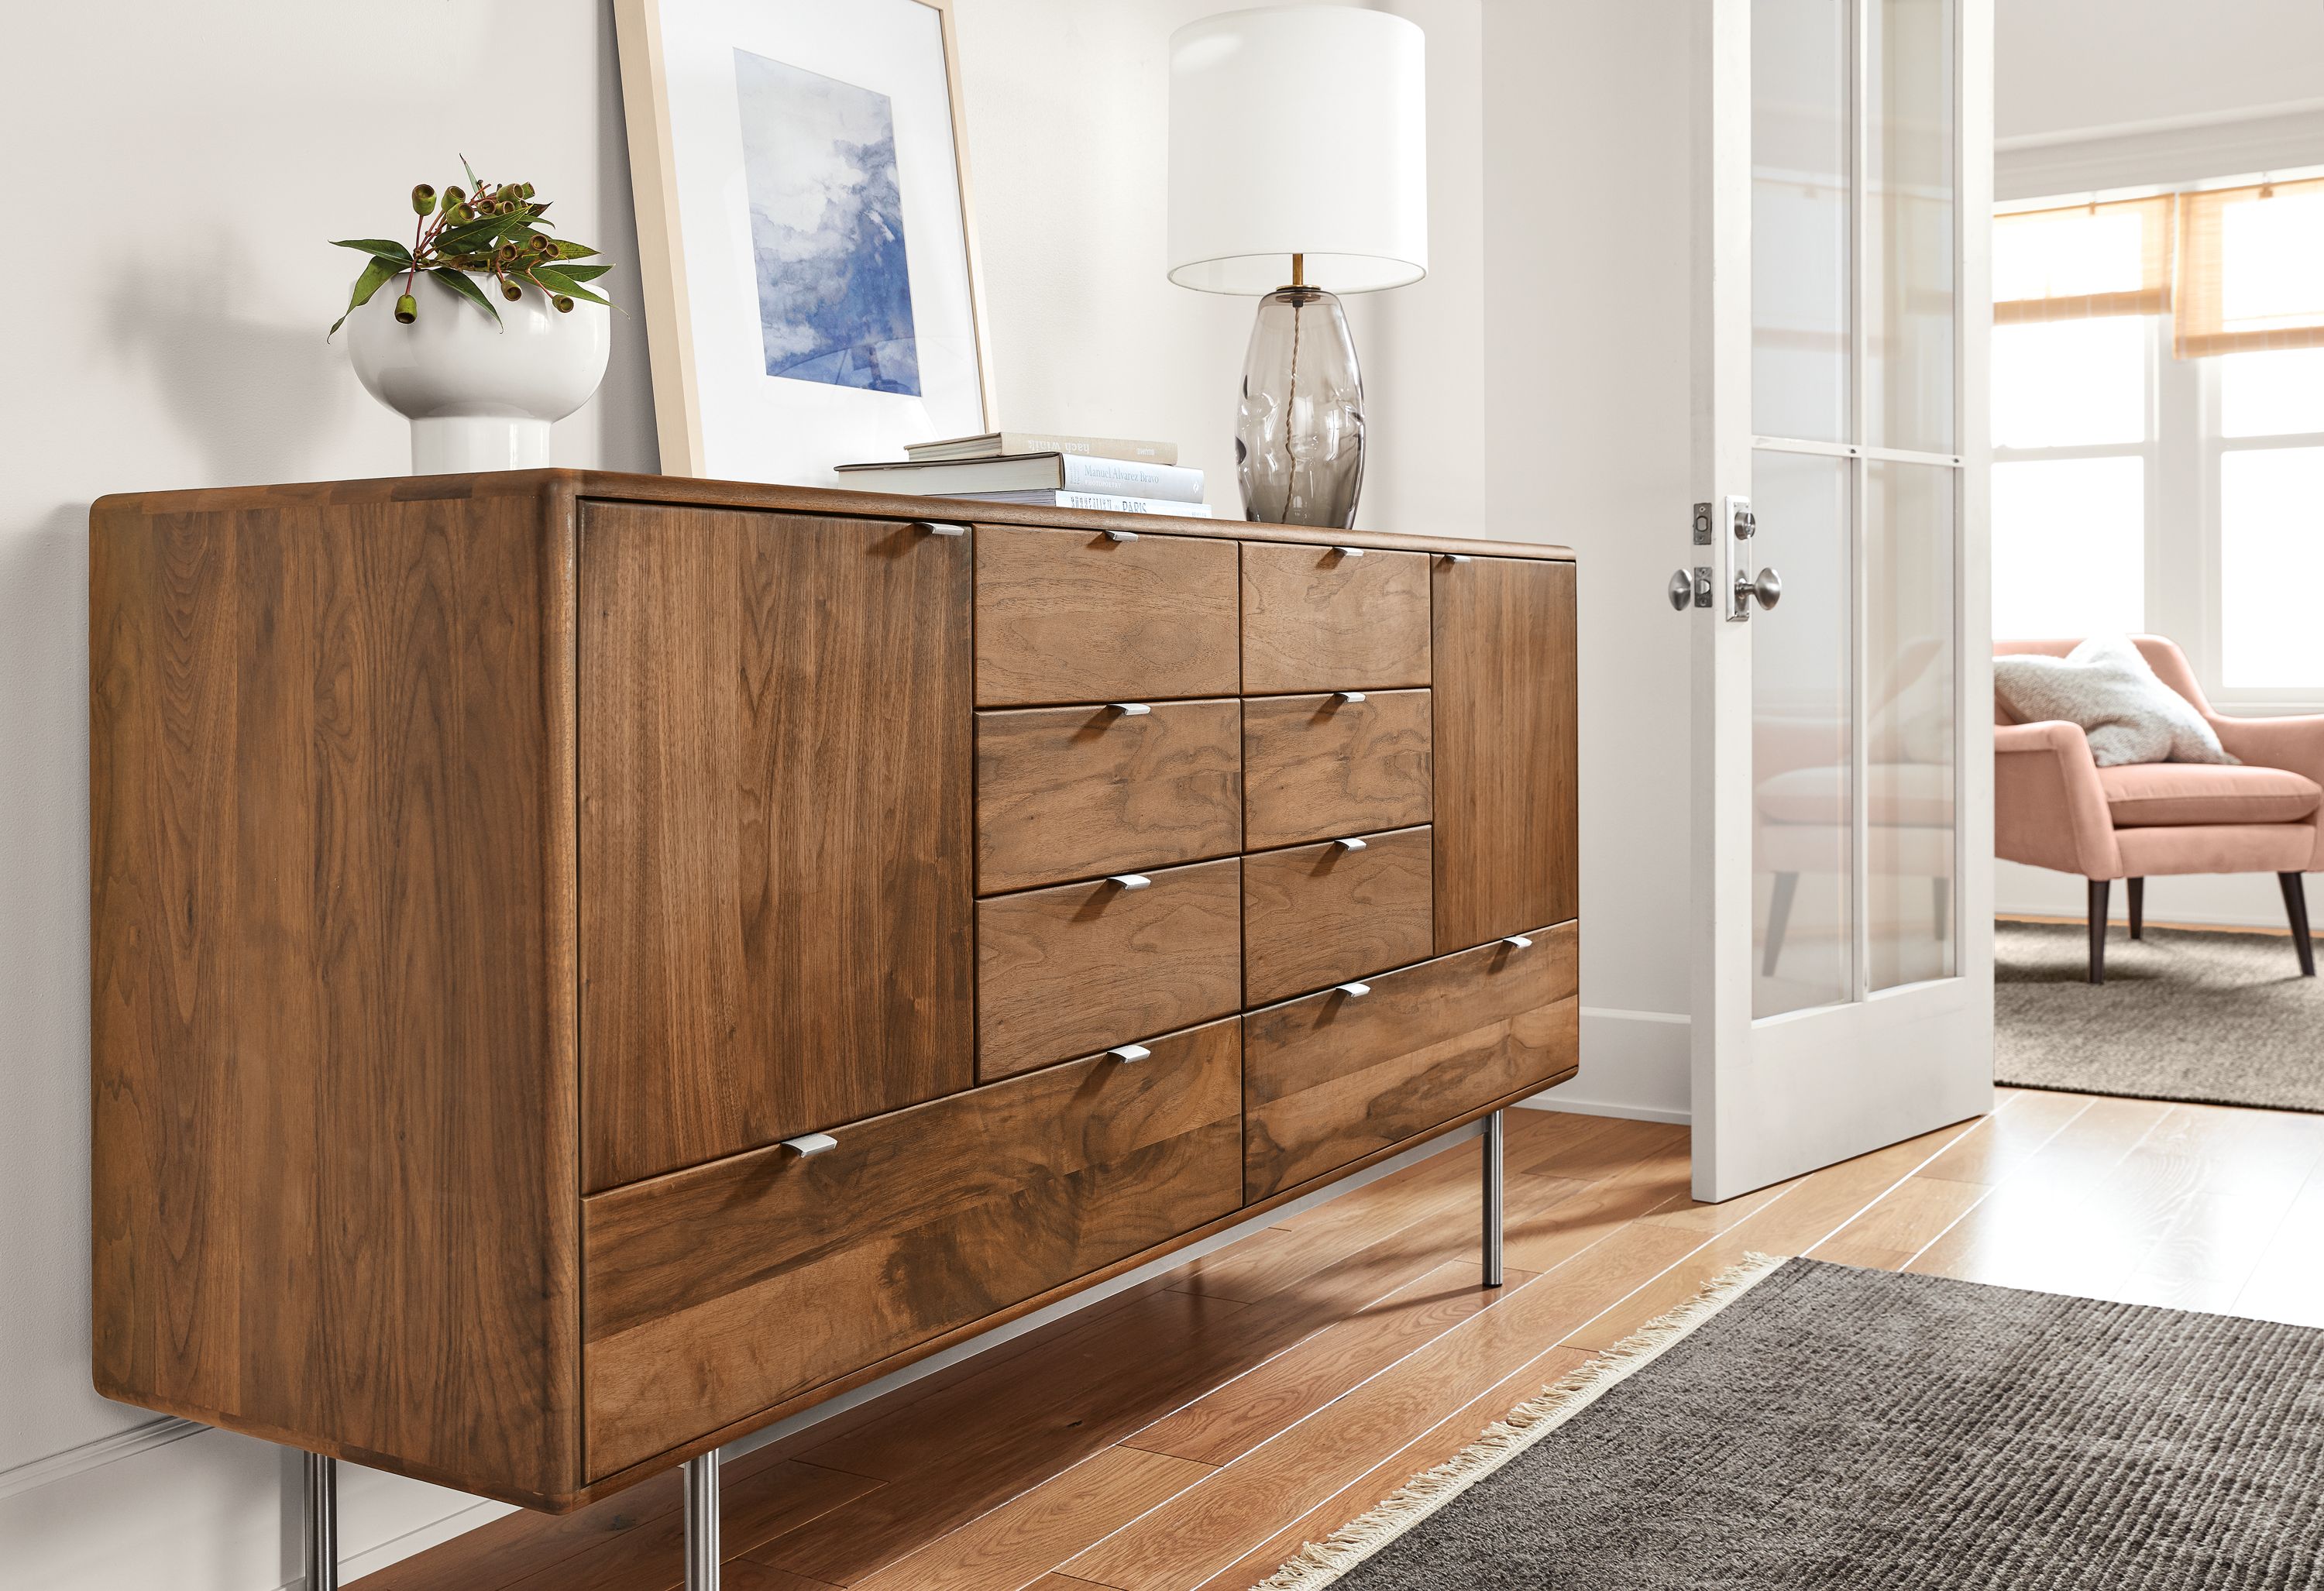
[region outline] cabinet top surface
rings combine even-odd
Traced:
[[[1141,535],[1226,538],[1570,561],[1575,556],[1567,547],[1545,543],[1278,525],[1231,520],[1097,512],[1044,506],[564,468],[109,494],[92,506],[92,524],[112,517],[420,501],[533,493],[567,504],[587,499],[900,520],[947,519],[981,524],[1082,529],[1134,529]]]

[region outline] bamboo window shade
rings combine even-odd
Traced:
[[[2086,204],[1995,216],[1991,242],[1996,326],[2163,313],[2172,310],[2173,197],[2168,194],[2135,199]]]
[[[2174,354],[2182,359],[2254,351],[2324,346],[2324,179],[2317,179],[2178,195],[2176,288],[2173,318]]]

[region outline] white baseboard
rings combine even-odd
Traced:
[[[1543,1109],[1681,1124],[1692,1121],[1692,1083],[1691,1019],[1687,1015],[1586,1007],[1581,1011],[1582,1067],[1577,1077],[1527,1101]]]
[[[163,1416],[0,1471],[0,1500],[65,1480],[87,1471],[201,1433],[209,1428],[185,1420]]]

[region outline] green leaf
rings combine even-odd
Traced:
[[[552,269],[569,280],[578,282],[594,280],[610,271],[614,267],[609,264],[561,264],[547,269]]]
[[[372,239],[336,240],[334,245],[409,263],[410,254],[406,245],[390,240]]]
[[[501,321],[499,312],[473,278],[466,273],[447,268],[435,268],[427,273],[452,290],[471,301],[492,316],[496,325]]]
[[[438,253],[452,254],[482,252],[484,246],[497,240],[506,222],[506,217],[485,216],[446,229],[438,235],[433,246]]]
[[[611,307],[610,300],[571,280],[563,272],[549,266],[536,266],[526,275],[534,284],[553,294],[564,294],[581,299]]]
[[[480,186],[472,168],[466,159],[464,153],[460,157],[464,171],[467,178],[469,189],[473,193],[475,189]]]
[[[381,286],[408,269],[408,262],[376,255],[370,260],[353,290],[347,309],[332,326],[327,335],[327,343],[354,310],[368,302]]]
[[[569,240],[558,240],[558,251],[560,257],[566,259],[576,259],[598,254],[599,251]]]

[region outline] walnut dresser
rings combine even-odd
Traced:
[[[109,1397],[542,1510],[575,1507],[1531,1094],[1576,1070],[1575,565],[1563,549],[558,471],[107,497],[90,517],[95,1383]]]

